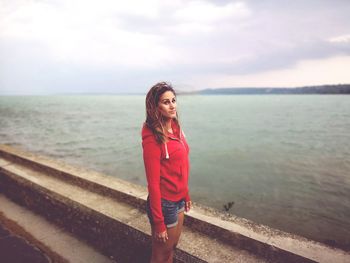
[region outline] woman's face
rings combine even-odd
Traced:
[[[173,92],[171,91],[165,91],[160,97],[158,105],[158,108],[162,115],[166,118],[175,118],[176,116],[176,98]]]

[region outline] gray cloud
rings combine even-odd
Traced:
[[[330,42],[331,38],[350,34],[350,21],[348,17],[350,10],[350,1],[284,1],[269,1],[243,1],[241,5],[231,6],[231,14],[219,18],[191,20],[178,15],[179,6],[159,5],[157,15],[144,15],[140,12],[133,13],[121,12],[117,9],[106,14],[102,13],[95,24],[79,25],[85,33],[91,31],[86,40],[80,40],[79,35],[71,41],[82,41],[83,46],[75,51],[80,56],[71,60],[58,60],[49,44],[22,37],[12,37],[1,33],[7,31],[0,27],[0,93],[22,92],[26,93],[83,91],[124,92],[142,92],[155,81],[169,79],[184,85],[191,85],[190,79],[194,75],[198,76],[218,73],[236,75],[246,75],[281,69],[291,68],[301,61],[311,59],[322,59],[341,55],[350,56],[350,42]],[[121,30],[138,37],[136,41],[142,41],[142,37],[148,37],[157,44],[151,54],[157,55],[157,49],[162,48],[165,55],[154,58],[150,55],[142,66],[123,63],[119,58],[124,53],[112,54],[114,45],[125,42],[126,54],[140,54],[147,53],[147,48],[141,52],[142,42],[130,47],[128,35],[115,39]],[[79,62],[81,56],[94,56],[98,59],[100,54],[95,52],[101,52],[101,57],[112,60],[105,64],[89,62],[85,59]],[[237,1],[209,1],[206,3],[225,9],[230,3],[237,4]],[[100,30],[107,24],[110,31],[110,38],[99,39]],[[56,3],[52,8],[58,12],[64,12],[64,6]],[[89,48],[90,39],[98,41],[95,47]],[[3,12],[13,12],[16,10],[12,5]],[[128,63],[128,56],[121,57]],[[74,24],[71,29],[75,29],[78,25]],[[146,58],[139,57],[141,62]],[[92,25],[102,28],[92,28]],[[71,31],[77,34],[81,31]],[[117,45],[114,50],[120,50]],[[153,42],[149,42],[150,49]],[[104,50],[105,46],[111,50]],[[88,50],[92,54],[85,54]],[[65,34],[65,29],[60,33]]]
[[[238,23],[234,20],[226,20],[225,25],[218,23],[213,25],[216,31],[206,34],[194,34],[189,37],[180,37],[168,30],[168,27],[178,22],[169,15],[170,10],[164,10],[158,20],[148,19],[136,16],[123,18],[123,25],[127,30],[158,35],[162,36],[166,45],[174,50],[186,50],[185,54],[194,58],[193,65],[186,64],[178,66],[196,73],[201,70],[216,72],[221,71],[234,74],[245,74],[274,69],[287,68],[304,59],[312,59],[325,58],[341,54],[350,55],[350,45],[331,44],[326,40],[333,36],[350,33],[350,23],[347,17],[350,12],[350,4],[346,1],[309,1],[306,5],[305,1],[296,1],[288,2],[284,5],[278,5],[276,1],[248,1],[250,7],[253,11],[253,17]],[[205,65],[196,63],[196,57],[207,56],[213,54],[212,63]],[[219,58],[232,58],[232,62],[222,62]],[[246,59],[235,61],[241,54],[246,54]],[[221,1],[221,6],[231,1]],[[178,55],[174,51],[174,56]],[[211,1],[216,4],[216,1]]]

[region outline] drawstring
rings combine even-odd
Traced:
[[[166,159],[169,159],[169,155],[167,145],[166,141],[165,143],[164,141],[166,154]],[[180,131],[180,140],[183,145],[182,138],[182,133],[184,137],[186,137],[182,129]]]
[[[166,153],[166,159],[169,159],[169,156],[167,147],[167,143],[165,142],[164,141]]]
[[[184,132],[183,131],[182,129],[180,135],[180,137],[182,133],[185,138],[186,138],[186,136]]]

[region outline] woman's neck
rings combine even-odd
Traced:
[[[170,130],[172,127],[171,123],[172,125],[172,121],[170,117],[169,119],[165,120],[165,124],[164,122],[166,130]]]

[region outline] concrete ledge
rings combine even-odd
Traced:
[[[0,248],[1,262],[12,262],[10,263],[22,262],[50,263],[58,262],[52,259],[38,246],[32,244],[35,242],[31,242],[31,240],[18,233],[19,232],[16,223],[6,218],[4,218],[3,213],[0,213]],[[12,231],[14,227],[16,231]],[[0,199],[1,206],[2,204]],[[12,225],[16,225],[15,227]]]
[[[73,233],[83,238],[107,255],[122,259],[122,262],[146,262],[150,252],[150,233],[144,208],[147,195],[146,188],[98,173],[89,171],[4,145],[0,145],[0,190],[13,200],[45,216],[51,221],[63,226]],[[350,262],[350,255],[344,251],[329,247],[323,244],[256,224],[250,221],[221,213],[206,207],[194,203],[194,208],[185,216],[185,226],[181,241],[175,254],[176,262],[324,262]]]
[[[115,178],[111,181],[111,177],[97,172],[86,170],[80,167],[74,167],[58,160],[53,160],[46,157],[31,153],[5,145],[0,145],[0,156],[7,160],[14,162],[56,177],[61,180],[65,180],[71,183],[94,192],[119,199],[136,206],[141,207],[145,206],[143,201],[147,199],[147,190],[143,187]]]
[[[48,258],[45,262],[56,263],[70,263],[68,262],[81,263],[91,262],[100,263],[115,263],[117,262],[107,257],[96,251],[93,247],[89,246],[60,227],[53,224],[24,207],[20,206],[6,198],[4,195],[0,194],[0,206],[3,212],[0,212],[0,223],[13,232],[27,241],[33,244],[42,251],[44,251]],[[3,261],[6,262],[42,262],[44,261],[32,260],[26,260],[23,256],[22,260],[15,260]],[[13,252],[23,252],[21,251],[16,251],[15,247]]]

